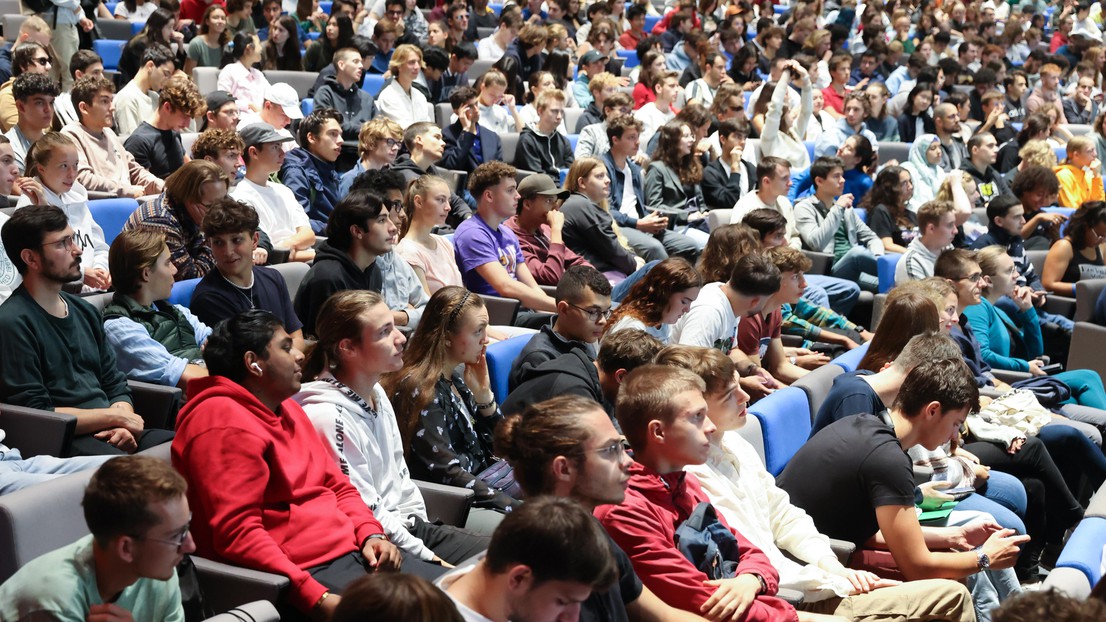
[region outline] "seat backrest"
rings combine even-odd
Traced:
[[[268,70],[263,73],[267,79],[271,84],[286,83],[295,89],[300,99],[306,98],[319,75],[315,72],[276,70]]]
[[[888,295],[884,293],[880,293],[875,295],[873,303],[871,322],[871,331],[874,332],[877,328],[886,306],[886,300]]]
[[[732,209],[715,209],[707,212],[706,218],[707,218],[708,229],[712,231],[723,226],[730,224],[734,210]]]
[[[912,144],[903,142],[878,142],[878,149],[879,163],[883,164],[893,159],[897,161],[901,164],[909,160],[909,154]]]
[[[113,199],[93,200],[88,202],[89,210],[94,220],[103,230],[106,242],[110,245],[115,238],[122,230],[128,218],[139,206],[138,201],[132,198],[117,198]]]
[[[580,117],[583,115],[584,109],[577,107],[575,108],[566,108],[564,111],[564,124],[569,134],[572,134],[576,132],[576,126]]]
[[[365,74],[362,85],[362,90],[377,98],[384,86],[385,80],[383,75],[377,74]]]
[[[21,567],[35,558],[80,538],[89,533],[81,506],[84,490],[95,470],[88,470],[40,483],[0,497],[0,583],[6,580]]]
[[[489,59],[476,59],[466,74],[472,79],[477,79],[485,73],[497,62]]]
[[[7,14],[3,16],[3,31],[5,40],[10,41],[15,41],[18,36],[20,28],[28,16],[19,14]]]
[[[109,292],[101,293],[82,297],[84,301],[89,303],[97,309],[97,311],[102,313],[105,308],[109,305],[114,295]]]
[[[171,304],[187,307],[191,306],[190,305],[193,293],[201,278],[181,280],[174,283],[171,294],[167,301]]]
[[[844,373],[844,369],[840,366],[827,364],[820,367],[807,374],[791,385],[804,391],[807,397],[812,421],[815,415],[831,389],[835,378]]]
[[[751,444],[756,450],[762,465],[765,465],[765,448],[761,425],[759,419],[754,416],[746,416],[746,424],[737,431],[740,436]]]
[[[97,19],[97,28],[102,39],[127,41],[131,38],[132,29],[131,24],[128,20],[108,19]]]
[[[894,287],[895,275],[897,264],[902,255],[898,253],[887,253],[877,257],[877,271],[879,283],[879,293],[885,293]]]
[[[811,429],[810,409],[806,393],[799,388],[788,387],[772,393],[751,406],[748,411],[758,419],[763,431],[766,469],[774,475],[778,475],[786,466],[790,459],[807,440]]]
[[[1084,279],[1076,282],[1076,307],[1073,320],[1077,322],[1081,321],[1090,322],[1094,314],[1094,309],[1099,297],[1106,288],[1106,279]]]
[[[867,352],[869,345],[866,343],[834,359],[832,363],[841,367],[847,372],[855,371],[859,363]]]
[[[301,262],[289,262],[271,266],[284,277],[290,297],[294,298],[301,284],[309,269],[308,264]]]
[[[93,49],[101,58],[105,70],[114,70],[118,69],[119,63],[123,48],[126,44],[126,40],[98,39],[93,42]]]
[[[490,324],[500,326],[513,326],[516,316],[521,305],[518,300],[486,295],[480,296],[484,301],[488,312]]]
[[[1041,275],[1043,272],[1043,268],[1048,251],[1046,250],[1026,250],[1025,255],[1032,265],[1037,275]]]
[[[499,135],[501,143],[504,162],[510,163],[514,162],[520,135],[517,133],[506,133]]]
[[[490,344],[486,350],[487,364],[493,392],[497,401],[502,404],[506,399],[509,392],[508,385],[508,377],[514,361],[529,342],[531,335],[520,335],[506,340]]]
[[[450,125],[450,120],[453,113],[452,104],[448,103],[439,103],[435,105],[435,114],[437,123],[441,128],[445,128]]]
[[[214,67],[200,67],[198,66],[193,69],[192,76],[199,92],[206,94],[218,90],[218,79],[219,69]]]

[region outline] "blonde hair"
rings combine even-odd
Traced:
[[[584,157],[574,161],[570,166],[565,179],[565,188],[571,192],[580,192],[579,178],[588,176],[597,168],[606,168],[602,161],[594,157]],[[631,249],[629,242],[622,233],[617,223],[612,220],[612,226],[619,244],[624,248]],[[608,202],[605,198],[599,204],[600,209],[610,212]]]
[[[535,108],[539,111],[543,111],[555,100],[564,105],[566,98],[564,91],[554,88],[544,90],[538,97],[535,102]]]
[[[1049,169],[1054,169],[1059,164],[1055,153],[1046,140],[1034,139],[1026,142],[1018,152],[1019,158],[1028,165],[1036,165],[1045,167]]]
[[[619,83],[619,79],[609,72],[604,71],[589,79],[589,91],[593,93],[599,92],[604,88],[611,86],[618,87]]]
[[[361,127],[358,138],[359,155],[363,156],[375,150],[380,141],[390,138],[401,142],[403,138],[403,128],[394,120],[382,116],[378,117],[364,123]]]
[[[412,181],[407,189],[404,201],[404,209],[406,218],[398,235],[401,240],[405,237],[409,231],[415,215],[415,198],[418,197],[425,199],[431,190],[439,185],[443,186],[449,191],[449,185],[443,178],[429,174],[425,174]]]
[[[955,203],[953,196],[951,184],[956,173],[960,173],[960,182],[966,193],[970,187],[975,186],[975,180],[970,173],[963,171],[955,170],[945,177],[936,193],[935,200]]]
[[[403,64],[407,62],[411,56],[417,57],[421,66],[423,62],[423,55],[420,48],[411,44],[402,44],[395,49],[389,63],[389,69],[395,76]]]
[[[1071,155],[1073,152],[1090,150],[1094,153],[1095,149],[1095,145],[1091,138],[1087,136],[1082,135],[1072,137],[1068,142],[1066,146],[1066,151],[1065,164],[1071,164]]]
[[[31,145],[25,158],[26,176],[41,176],[38,167],[45,166],[50,160],[55,150],[68,147],[77,150],[77,143],[67,135],[54,131],[49,131]]]

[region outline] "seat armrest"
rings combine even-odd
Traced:
[[[994,377],[1008,384],[1011,384],[1020,380],[1030,378],[1033,376],[1028,372],[1023,372],[1007,370],[991,369]]]
[[[489,315],[489,322],[492,325],[505,326],[513,326],[518,313],[521,307],[520,301],[514,299],[491,295],[480,295],[484,301]]]
[[[803,253],[812,263],[811,269],[807,273],[817,275],[829,275],[833,264],[834,256],[831,254],[808,250],[802,250]]]
[[[175,419],[181,405],[183,393],[180,388],[160,385],[132,380],[128,380],[135,412],[142,417],[147,428],[175,430]]]
[[[445,524],[463,527],[466,523],[474,498],[474,491],[470,489],[422,481],[414,480],[422,495],[426,506],[427,515],[430,522],[440,521]]]
[[[259,600],[276,603],[291,583],[285,576],[230,565],[196,556],[192,556],[202,592],[211,609],[215,611],[227,611],[244,604]]]
[[[804,599],[804,594],[800,591],[788,588],[779,588],[776,596],[794,606],[797,606],[803,603]]]
[[[1061,296],[1051,294],[1047,296],[1043,311],[1069,318],[1074,317],[1076,306],[1076,298]]]
[[[847,565],[851,556],[857,547],[854,543],[838,539],[830,538],[830,544],[831,548],[843,565]]]
[[[274,604],[267,601],[257,601],[247,603],[223,613],[217,614],[204,622],[279,622],[280,616]]]
[[[5,404],[0,406],[0,427],[5,433],[3,441],[6,445],[19,450],[24,459],[39,455],[59,457],[67,457],[71,442],[75,433],[76,419],[74,415]]]
[[[931,481],[934,472],[932,467],[920,466],[916,464],[913,466],[913,470],[915,485],[917,486]]]

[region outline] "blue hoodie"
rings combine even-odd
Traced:
[[[313,231],[318,234],[324,232],[329,216],[341,197],[339,190],[340,178],[333,163],[323,161],[300,146],[286,153],[285,160],[280,172],[281,182],[291,190],[309,217]]]

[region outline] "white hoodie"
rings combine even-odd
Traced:
[[[293,399],[302,406],[323,442],[382,526],[391,541],[406,552],[428,562],[436,556],[421,540],[408,531],[412,515],[427,520],[426,508],[421,493],[412,480],[404,458],[403,444],[393,408],[380,384],[374,385],[372,400],[377,406],[377,412],[366,411],[357,401],[366,402],[344,384],[333,385],[322,377],[333,381],[333,376],[324,370],[319,380],[304,384]]]
[[[108,271],[108,254],[109,248],[102,227],[94,221],[89,207],[87,190],[76,181],[71,189],[59,196],[43,185],[45,203],[62,209],[66,216],[69,224],[74,230],[74,240],[84,254],[81,259],[82,271],[98,268]],[[32,204],[32,200],[25,194],[19,198],[16,207],[21,208]]]

